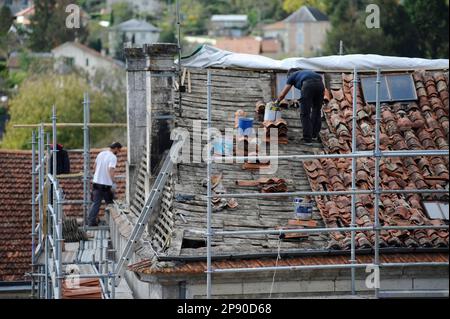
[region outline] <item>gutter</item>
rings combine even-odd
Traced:
[[[0,282],[0,293],[5,292],[26,292],[31,291],[31,283],[29,282]]]
[[[350,256],[351,251],[333,250],[293,250],[281,252],[280,253],[281,258],[304,257],[335,256]],[[380,254],[402,254],[425,253],[448,253],[450,248],[380,248]],[[211,256],[213,261],[232,260],[245,260],[271,258],[277,258],[278,254],[276,251],[272,253],[240,254],[222,255]],[[161,262],[202,262],[206,261],[206,256],[158,256],[157,260]],[[374,249],[361,249],[356,251],[358,255],[374,255]]]

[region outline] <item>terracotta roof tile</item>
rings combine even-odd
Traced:
[[[0,151],[0,281],[19,281],[24,280],[24,273],[30,271],[31,253],[31,151]],[[83,183],[81,178],[76,180],[60,180],[67,200],[81,200],[83,196]],[[83,156],[81,152],[69,152],[72,173],[77,173],[83,171]],[[64,214],[69,217],[82,217],[82,205],[64,205]],[[126,152],[120,154],[118,174],[125,175]],[[118,197],[124,197],[125,179],[118,184]],[[91,162],[94,163],[98,150],[93,150],[91,156]]]
[[[222,38],[217,40],[216,47],[220,49],[237,53],[253,54],[258,55],[261,53],[261,41],[258,40],[252,37],[246,37],[242,38]]]
[[[445,101],[441,98],[440,92],[444,92],[448,87],[445,76],[441,73],[426,74],[414,73],[414,78],[419,98],[420,109],[415,102],[387,104],[382,104],[381,149],[387,150],[436,149],[448,150],[448,98],[444,93]],[[449,184],[448,157],[417,158],[382,159],[380,167],[381,187],[385,189],[443,189]],[[342,76],[343,89],[332,90],[333,99],[323,108],[328,126],[321,134],[326,151],[330,153],[350,153],[351,140],[347,138],[352,128],[351,121],[344,120],[342,116],[348,107],[340,92],[351,92],[352,76],[347,73]],[[381,199],[383,204],[380,211],[380,220],[387,225],[431,225],[442,224],[442,222],[429,220],[420,204],[422,197],[418,195],[383,195]],[[303,163],[313,190],[343,190],[348,188],[351,181],[351,160],[340,159],[307,162]],[[410,247],[416,246],[449,247],[448,231],[429,230],[431,231],[389,231],[383,233],[383,238],[387,245]],[[374,107],[358,101],[358,119],[357,144],[359,150],[374,150]],[[346,212],[350,208],[350,204],[346,203],[346,210],[342,206],[339,210],[336,205],[336,198],[317,197],[316,202],[327,225],[331,227],[338,221],[346,226],[350,226],[350,218]],[[373,159],[364,159],[364,161],[358,160],[357,182],[359,189],[373,189],[374,163]],[[373,197],[370,195],[358,196],[357,208],[358,225],[371,225],[373,221]],[[349,235],[331,234],[342,250],[347,247]],[[363,237],[357,240],[359,249],[373,243],[373,234],[366,234],[370,239]],[[325,176],[319,180],[319,175],[324,172]],[[367,167],[362,169],[362,164]]]
[[[206,263],[201,261],[185,263],[180,263],[173,267],[162,268],[152,267],[152,262],[148,259],[128,267],[130,270],[138,273],[155,275],[174,274],[201,274],[205,272],[207,267]],[[384,254],[380,256],[382,263],[398,263],[409,262],[413,263],[426,262],[448,262],[448,254],[444,253],[411,253],[409,254]],[[309,256],[307,257],[284,258],[278,261],[278,266],[299,266],[322,265],[345,264],[350,264],[348,256]],[[248,260],[234,260],[212,261],[212,269],[247,268],[272,267],[276,265],[276,259],[250,259]],[[373,262],[373,255],[356,255],[357,263],[369,263]],[[361,234],[357,234],[357,240],[361,246],[371,247],[368,238]]]

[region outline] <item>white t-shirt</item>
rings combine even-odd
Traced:
[[[99,154],[96,159],[96,168],[93,180],[94,183],[99,184],[112,186],[113,183],[109,171],[110,168],[116,168],[117,162],[117,158],[109,149],[100,153]]]

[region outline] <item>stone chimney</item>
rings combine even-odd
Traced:
[[[142,48],[124,48],[127,65],[127,108],[128,142],[127,189],[127,203],[133,198],[140,163],[144,155],[147,157],[146,163],[147,181],[155,174],[164,152],[171,147],[170,133],[173,127],[174,103],[173,80],[176,74],[174,59],[178,47],[174,44],[158,44],[146,45]],[[146,197],[151,186],[146,185]]]
[[[127,173],[126,194],[127,204],[133,197],[140,163],[144,155],[144,149],[146,142],[146,130],[147,126],[146,119],[146,57],[142,48],[125,48],[124,52],[126,59],[127,81],[127,146]]]
[[[154,174],[162,157],[163,153],[171,147],[170,133],[173,128],[174,105],[173,82],[176,70],[174,61],[174,57],[177,52],[177,46],[174,44],[153,44],[144,46],[145,53],[147,56],[147,66],[148,70],[147,77],[147,150],[151,150],[147,154],[147,172],[150,176]]]

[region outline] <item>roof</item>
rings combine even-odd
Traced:
[[[30,18],[32,16],[35,14],[35,9],[34,5],[32,6],[31,6],[22,10],[15,14],[16,19],[17,23],[21,24],[28,25],[31,23]]]
[[[276,258],[272,259],[246,260],[242,260],[212,261],[212,269],[218,269],[243,268],[251,268],[272,267],[276,266],[281,267],[342,264],[350,264],[349,256],[312,256],[308,257],[282,258],[277,262]],[[204,274],[207,269],[207,263],[199,261],[187,263],[179,263],[174,267],[152,267],[152,262],[147,260],[142,262],[131,265],[128,269],[142,274],[157,275],[173,275],[171,274],[183,275]],[[449,262],[449,255],[446,253],[413,253],[408,255],[402,254],[390,254],[380,255],[381,263],[404,263],[408,262],[412,263],[429,262]],[[356,255],[356,262],[362,264],[373,262],[373,255]]]
[[[277,40],[279,39],[263,39],[261,45],[261,50],[263,54],[266,53],[279,53],[281,50],[281,43]]]
[[[254,54],[256,55],[260,54],[261,50],[261,42],[253,37],[246,37],[242,38],[222,38],[218,39],[215,46],[220,49],[238,53]]]
[[[448,150],[449,124],[448,74],[437,72],[423,74],[416,71],[414,76],[419,102],[387,103],[382,105],[381,150],[414,150],[433,149]],[[448,157],[421,158],[382,158],[381,163],[380,183],[383,189],[448,189],[449,185]],[[344,74],[331,80],[331,102],[323,109],[328,125],[321,133],[326,153],[350,153],[351,148],[352,94],[352,74]],[[416,195],[381,195],[380,222],[386,226],[405,225],[446,225],[442,220],[429,220],[422,205],[422,200],[431,197]],[[327,159],[308,162],[304,164],[313,190],[344,190],[351,187],[351,159],[341,159],[337,160]],[[420,247],[448,247],[448,230],[417,231],[395,231],[382,233],[381,246]],[[351,196],[321,197],[315,199],[327,227],[336,227],[340,225],[350,226]],[[375,107],[364,103],[361,89],[358,94],[358,119],[357,146],[360,151],[374,150],[374,125]],[[374,158],[357,160],[357,181],[359,189],[374,189]],[[368,226],[372,224],[374,211],[372,195],[362,195],[357,197],[357,225]],[[359,233],[357,247],[369,246],[373,245],[373,233]],[[349,235],[334,233],[332,245],[344,247],[349,245]],[[432,196],[431,198],[448,202],[449,196]]]
[[[248,18],[248,16],[246,15],[214,15],[211,17],[211,21],[214,22],[223,22],[225,21],[230,22],[228,21],[235,22],[247,22]]]
[[[109,62],[117,66],[124,67],[124,63],[122,61],[116,60],[108,56],[103,55],[99,52],[93,49],[78,42],[66,42],[53,49],[52,50],[53,55],[54,54],[64,47],[71,46],[76,48],[84,52],[97,58],[99,58]]]
[[[285,22],[281,21],[275,23],[263,26],[263,30],[282,30],[286,29],[286,25]]]
[[[0,281],[20,281],[25,280],[24,273],[30,271],[31,255],[31,160],[31,151],[12,151],[0,150],[0,266]],[[81,200],[83,196],[83,183],[81,179],[61,180],[61,184],[67,200]],[[69,152],[72,174],[82,171],[83,156],[82,151]],[[64,205],[63,210],[67,217],[82,218],[82,207],[78,205]],[[125,175],[126,152],[122,152],[119,158],[118,175]],[[123,198],[125,189],[125,180],[118,182],[118,198]],[[92,150],[91,157],[92,164],[99,150]]]
[[[310,58],[304,58],[300,57],[281,60],[276,60],[266,57],[256,55],[235,53],[213,47],[207,45],[203,45],[191,55],[182,59],[182,63],[184,67],[195,68],[209,68],[209,67],[251,70],[288,70],[292,68],[297,68],[331,72],[332,71],[352,71],[356,68],[360,71],[373,71],[380,67],[383,71],[396,70],[448,70],[449,66],[449,59],[427,59],[384,56],[369,54],[368,55],[358,54],[339,56],[329,56]]]
[[[160,32],[161,30],[153,25],[144,20],[131,19],[117,25],[113,27],[113,29],[122,31],[147,32]]]
[[[206,189],[203,185],[206,174],[206,164],[180,163],[176,170],[176,178],[172,200],[173,210],[168,245],[157,253],[165,258],[160,263],[156,260],[131,267],[134,271],[158,275],[173,272],[188,273],[199,273],[204,270],[204,264],[188,258],[202,259],[206,256],[204,233],[206,228],[205,199]],[[418,148],[448,149],[448,143],[443,139],[448,137],[448,73],[439,72],[426,73],[422,80],[415,74],[416,84],[422,105],[418,110],[413,103],[392,103],[384,105],[383,119],[387,124],[382,127],[392,139],[383,138],[382,145],[394,149],[413,148],[419,137],[426,143]],[[349,252],[349,234],[331,233],[291,237],[280,240],[278,235],[250,235],[214,236],[212,243],[213,256],[221,256],[225,261],[216,261],[216,267],[252,267],[266,263],[264,256],[277,253],[278,249],[285,255],[295,251],[306,252],[313,256],[309,260],[313,263],[341,263],[343,258],[325,258],[319,262],[313,252],[334,251]],[[326,116],[322,138],[324,146],[307,147],[301,143],[302,129],[297,108],[290,107],[282,112],[288,128],[288,144],[279,144],[279,155],[296,154],[317,154],[334,151],[348,153],[348,108],[348,96],[351,74],[327,73],[327,88],[334,96],[324,109]],[[235,113],[239,108],[253,116],[254,112],[254,101],[271,99],[271,73],[236,70],[211,69],[214,84],[213,97],[212,126],[222,131],[227,127],[233,127]],[[297,227],[293,226],[294,213],[291,199],[275,196],[271,198],[237,198],[235,202],[215,200],[211,226],[214,231],[257,230]],[[320,190],[340,190],[349,188],[349,160],[307,162],[305,166],[298,160],[283,161],[279,160],[277,173],[266,177],[285,179],[289,192]],[[448,187],[448,159],[435,157],[427,162],[421,159],[411,162],[385,161],[381,175],[384,188],[400,189],[406,187],[414,180],[418,184],[415,188],[437,188]],[[435,261],[443,259],[443,255],[411,253],[412,249],[426,248],[437,251],[449,248],[449,230],[416,230],[412,231],[390,231],[381,233],[382,258],[390,258],[382,252],[386,249],[398,249],[398,254],[393,261],[405,259]],[[423,198],[416,195],[407,196],[382,196],[384,207],[379,212],[383,225],[447,225],[442,220],[429,220],[420,206]],[[345,195],[335,198],[315,198],[312,225],[302,227],[338,227],[349,226],[350,208],[351,199]],[[215,163],[212,169],[213,176],[222,176],[218,192],[233,193],[259,193],[258,187],[238,185],[261,178],[259,172],[246,171],[240,163],[229,164]],[[193,91],[184,95],[183,117],[179,119],[180,128],[192,129],[193,120],[206,120],[206,106],[200,96],[204,96],[204,91]],[[373,197],[362,196],[357,198],[357,222],[359,226],[373,225]],[[371,145],[369,139],[373,134],[373,113],[359,112],[361,132],[358,140],[360,151]],[[358,180],[360,189],[373,188],[373,160],[359,161]],[[374,241],[373,233],[361,233],[356,236],[358,257],[361,251],[373,249]],[[203,87],[206,80],[206,70],[190,69],[192,87]],[[400,106],[417,126],[411,134],[397,117]],[[285,260],[286,265],[302,264],[307,258]],[[259,127],[262,122],[255,116],[255,127]],[[365,105],[360,98],[360,108],[367,112]],[[153,259],[151,255],[139,255],[144,259]],[[242,255],[253,256],[240,260],[235,260]],[[393,124],[386,120],[390,117],[394,118]],[[336,133],[341,139],[336,141]],[[167,215],[159,218],[167,220]],[[268,264],[275,263],[269,259]]]
[[[285,22],[290,23],[310,22],[314,22],[329,21],[328,17],[322,12],[316,8],[307,6],[303,6],[295,12],[293,13],[284,20]]]

